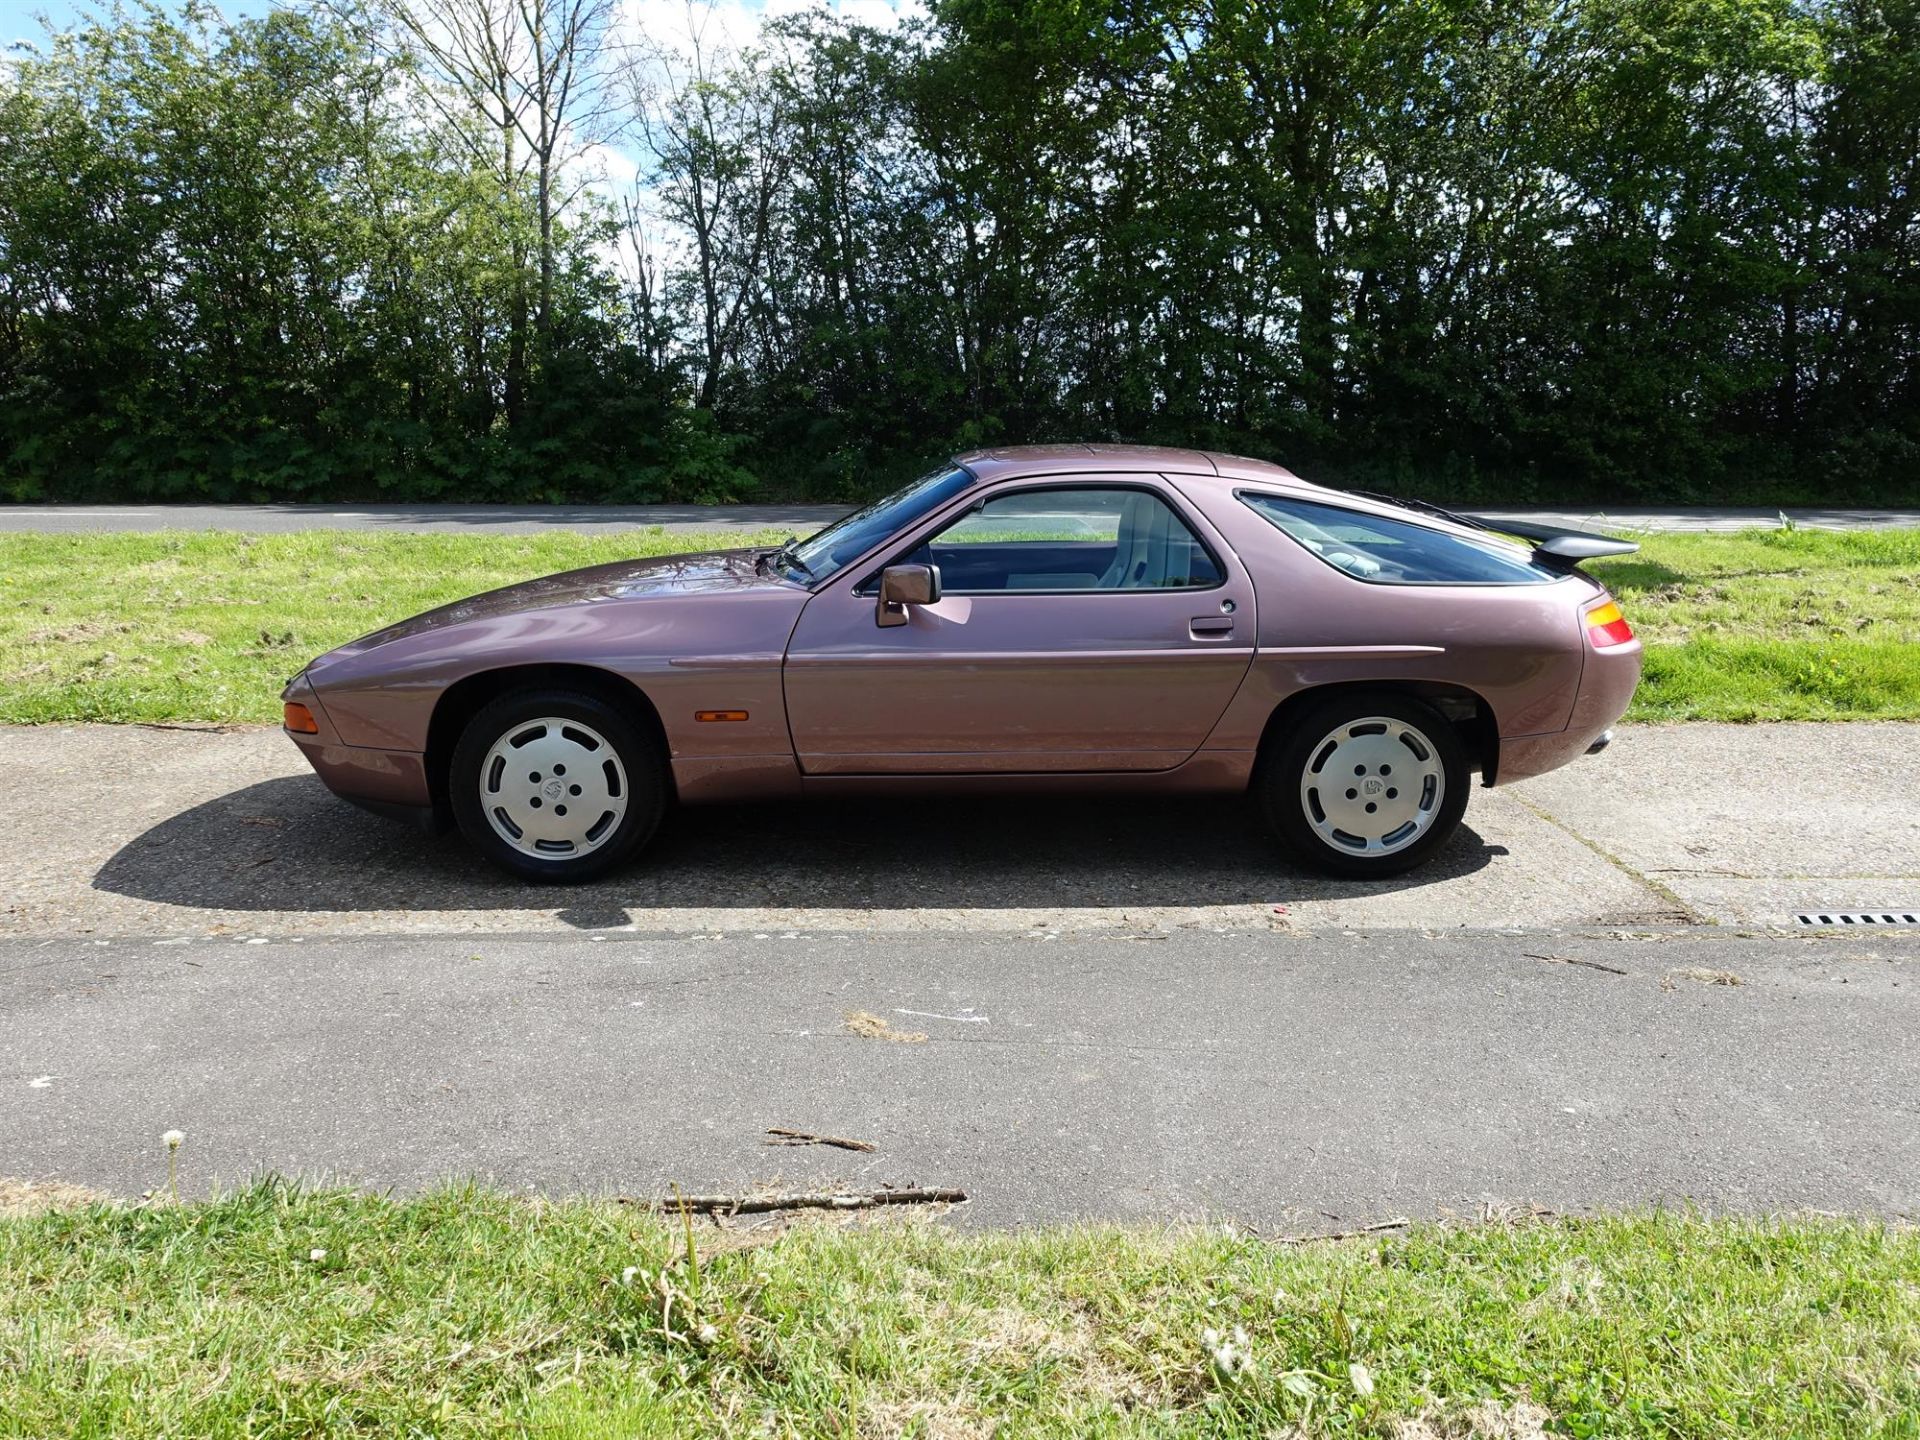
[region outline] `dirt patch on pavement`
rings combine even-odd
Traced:
[[[56,1181],[32,1181],[0,1176],[0,1218],[22,1218],[51,1212],[85,1208],[96,1205],[114,1203],[111,1196],[82,1186]]]
[[[924,1032],[906,1031],[893,1028],[885,1018],[865,1011],[856,1010],[847,1012],[843,1024],[847,1031],[861,1038],[887,1041],[892,1043],[913,1044],[925,1043],[929,1038]]]
[[[1672,981],[1682,979],[1702,984],[1732,987],[1742,986],[1745,982],[1739,975],[1728,970],[1702,967],[1686,967],[1669,973],[1667,977],[1667,988],[1672,989]]]

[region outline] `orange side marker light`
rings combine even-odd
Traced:
[[[283,724],[289,732],[304,734],[317,734],[319,730],[317,722],[309,708],[302,704],[294,702],[285,702],[283,709]]]
[[[741,722],[749,719],[749,712],[744,710],[701,710],[694,713],[697,722]]]

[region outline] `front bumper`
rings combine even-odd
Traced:
[[[291,680],[283,692],[282,700],[304,704],[315,718],[319,733],[309,735],[287,732],[327,788],[349,802],[386,818],[400,819],[428,833],[441,828],[423,754],[342,744],[314,689],[304,673]]]

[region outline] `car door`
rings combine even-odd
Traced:
[[[801,768],[808,774],[916,774],[1152,771],[1174,767],[1200,747],[1249,668],[1256,631],[1252,585],[1244,569],[1218,536],[1158,477],[1129,475],[1003,482],[829,584],[807,604],[791,637],[784,671],[789,720]],[[942,595],[938,603],[907,606],[906,623],[883,628],[875,616],[879,572],[894,563],[930,563],[942,571]]]

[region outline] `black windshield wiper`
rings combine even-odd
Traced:
[[[789,564],[809,578],[813,578],[813,570],[797,555],[797,546],[799,542],[796,536],[790,535],[780,547],[764,558],[769,566],[777,568],[783,564]]]

